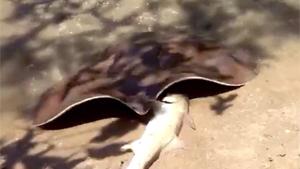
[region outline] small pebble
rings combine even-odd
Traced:
[[[268,159],[269,162],[272,162],[273,160],[270,156]]]
[[[285,155],[287,154],[278,154],[278,156],[283,157],[287,156]]]

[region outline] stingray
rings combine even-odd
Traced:
[[[192,79],[206,81],[224,86],[240,87],[255,76],[255,69],[252,63],[253,58],[247,50],[232,48],[221,45],[216,45],[200,38],[190,37],[185,37],[167,38],[160,41],[158,37],[151,37],[145,38],[138,37],[127,40],[105,49],[98,57],[98,61],[80,70],[75,74],[66,78],[43,93],[35,109],[34,126],[42,126],[51,122],[73,109],[93,100],[98,99],[100,103],[102,98],[111,98],[127,106],[139,115],[145,115],[151,107],[151,102],[160,98],[167,89],[176,84]],[[194,86],[192,90],[197,91],[197,86]]]

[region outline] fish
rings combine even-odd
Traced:
[[[194,122],[189,114],[189,99],[185,95],[179,94],[169,94],[163,98],[162,101],[155,101],[153,108],[153,117],[148,123],[145,128],[144,132],[140,138],[130,143],[126,144],[121,147],[121,151],[131,151],[135,154],[132,159],[128,165],[126,169],[144,169],[148,168],[151,164],[159,155],[163,150],[173,150],[171,149],[182,147],[183,143],[178,137],[180,131],[184,121],[184,119],[188,119],[191,128],[195,130],[196,128]]]

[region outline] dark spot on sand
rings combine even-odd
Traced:
[[[278,154],[277,156],[281,157],[285,157],[287,155],[285,154]]]
[[[272,162],[273,160],[270,156],[268,159],[269,162]]]

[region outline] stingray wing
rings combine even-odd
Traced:
[[[79,71],[78,73],[53,87],[44,93],[41,98],[35,109],[36,116],[34,121],[35,125],[40,126],[49,123],[73,108],[94,99],[105,98],[110,98],[115,99],[127,105],[140,115],[146,114],[150,106],[149,101],[160,97],[166,89],[177,83],[191,79],[195,79],[207,81],[226,86],[240,86],[254,77],[254,68],[251,63],[251,56],[245,51],[207,45],[198,40],[194,40],[172,40],[164,42],[160,42],[153,40],[142,41],[136,40],[109,48],[101,55],[98,62]],[[192,89],[197,91],[197,88]]]

